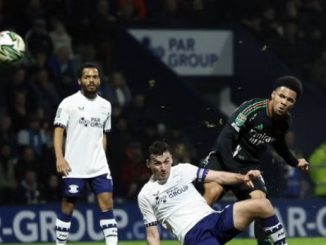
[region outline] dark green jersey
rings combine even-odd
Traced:
[[[216,149],[214,149],[219,155],[224,164],[229,165],[235,162],[238,164],[239,162],[251,164],[258,163],[258,157],[261,152],[265,150],[268,144],[272,145],[275,149],[290,165],[295,166],[297,165],[297,160],[288,149],[285,140],[285,135],[290,126],[291,116],[289,114],[281,118],[273,118],[268,99],[253,99],[245,102],[237,108],[230,118],[227,124],[222,130],[217,140]]]

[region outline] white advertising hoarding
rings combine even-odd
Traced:
[[[233,34],[231,31],[201,30],[148,30],[130,29],[129,33],[161,59],[164,63],[179,75],[189,76],[189,75],[212,76],[233,76]]]

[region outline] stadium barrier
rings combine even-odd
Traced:
[[[13,242],[17,243],[40,242],[49,242],[54,241],[55,235],[54,231],[56,216],[58,205],[31,205],[27,206],[4,206],[0,207],[0,243],[9,243]],[[276,211],[284,224],[289,237],[326,237],[326,203],[325,199],[314,199],[305,201],[301,201],[284,199],[273,200]],[[99,228],[98,219],[98,208],[93,204],[80,204],[74,212],[73,221],[70,236],[70,241],[91,241],[102,240],[103,236]],[[115,203],[115,215],[118,223],[120,240],[145,240],[145,231],[140,213],[136,203],[132,202]],[[173,239],[173,235],[160,228],[161,239]],[[253,227],[251,226],[248,230],[240,235],[244,237],[253,237]],[[222,202],[217,205],[213,208],[221,208],[228,203]]]

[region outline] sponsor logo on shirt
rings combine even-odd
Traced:
[[[167,195],[163,195],[161,196],[156,196],[155,199],[156,205],[160,204],[161,203],[166,203],[167,199]]]
[[[242,113],[238,113],[240,114],[236,117],[235,122],[235,123],[237,127],[241,127],[246,122],[247,118],[247,116]]]
[[[260,133],[252,129],[251,131],[250,129],[249,136],[250,134],[249,142],[254,145],[268,144],[275,141],[276,139],[265,133]]]
[[[190,188],[186,185],[182,186],[184,187],[176,187],[171,190],[170,189],[167,193],[169,197],[169,198],[173,198],[183,193],[184,192],[185,192]]]
[[[95,118],[93,117],[89,119],[87,119],[83,117],[81,117],[78,122],[80,124],[84,125],[86,127],[92,127],[103,128],[103,122],[101,122],[101,118]]]
[[[255,126],[255,130],[256,129],[260,131],[264,130],[263,129],[263,124],[258,124],[260,125]]]
[[[185,185],[181,187],[173,187],[173,188],[166,191],[166,194],[159,195],[159,193],[153,194],[154,197],[155,195],[155,199],[156,205],[157,205],[161,203],[165,203],[169,200],[167,199],[172,199],[186,192],[189,188],[187,185]]]

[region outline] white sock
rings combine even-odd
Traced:
[[[106,245],[117,245],[118,243],[118,235],[117,224],[115,220],[116,219],[101,219],[100,222],[100,226],[103,232],[105,239]]]
[[[71,222],[65,222],[58,219],[56,221],[56,229],[55,227],[56,233],[56,245],[65,245],[67,242],[69,234],[70,226],[71,226]]]

